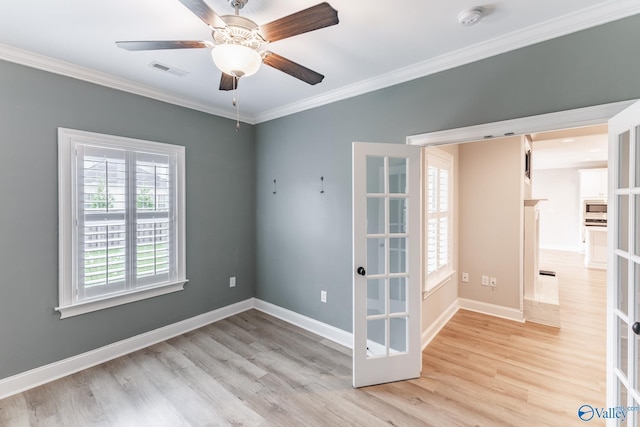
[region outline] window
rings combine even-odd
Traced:
[[[185,261],[185,246],[184,147],[60,128],[58,137],[59,151],[59,305],[58,310],[63,318],[180,290],[186,282]]]
[[[453,157],[445,151],[431,147],[425,150],[427,172],[425,177],[426,201],[426,258],[425,291],[430,291],[451,277],[453,273],[453,208],[452,204],[453,198]]]

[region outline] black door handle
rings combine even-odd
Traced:
[[[632,325],[632,329],[633,331],[636,335],[640,335],[640,322],[636,322]]]
[[[359,275],[364,276],[366,275],[366,269],[365,271],[364,267],[358,267],[357,272]]]

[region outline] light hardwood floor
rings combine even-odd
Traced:
[[[351,386],[351,352],[338,345],[255,310],[246,312],[99,366],[0,401],[0,426],[209,426],[226,425],[329,426],[355,425],[362,426],[558,426],[585,425],[576,416],[578,407],[585,403],[604,407],[605,393],[605,272],[583,269],[580,256],[559,252],[543,252],[541,268],[558,272],[560,292],[562,329],[557,329],[528,323],[522,324],[462,310],[457,313],[423,353],[423,374],[420,379],[353,390]]]

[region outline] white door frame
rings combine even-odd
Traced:
[[[631,100],[552,113],[509,120],[495,122],[472,126],[432,132],[408,136],[405,142],[409,145],[418,145],[422,146],[441,145],[473,141],[532,133],[588,126],[606,123],[612,117],[633,104],[637,100]]]

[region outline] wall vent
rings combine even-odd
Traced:
[[[182,70],[175,67],[169,66],[165,64],[162,64],[156,61],[154,61],[149,64],[149,67],[153,68],[157,70],[169,73],[177,76],[182,77],[188,74],[190,74],[186,71]]]

